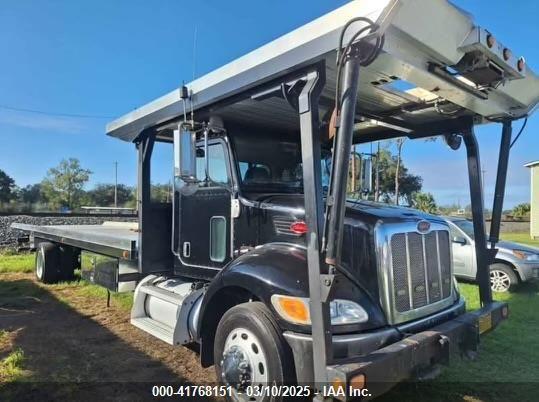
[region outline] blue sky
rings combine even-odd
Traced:
[[[136,0],[50,1],[3,0],[0,18],[0,106],[49,112],[49,114],[32,113],[0,107],[0,167],[23,185],[41,181],[49,167],[54,166],[64,157],[76,157],[93,172],[91,184],[113,181],[113,161],[119,162],[119,181],[130,184],[136,183],[136,157],[134,146],[105,136],[103,127],[110,120],[172,90],[193,77],[193,36],[197,30],[194,73],[199,76],[347,2],[313,0],[295,1],[276,0],[244,1],[142,1]],[[538,25],[539,3],[533,0],[514,2],[470,1],[460,0],[455,3],[475,15],[479,24],[488,28],[519,55],[524,55],[531,66],[539,69]],[[404,150],[405,162],[411,171],[424,177],[424,189],[433,193],[441,205],[459,201],[464,205],[469,202],[464,151],[450,152],[440,143],[416,142],[406,143]],[[511,155],[506,207],[529,200],[529,171],[521,165],[539,158],[538,116],[533,116]],[[491,125],[477,129],[485,172],[487,206],[491,204],[500,127]],[[167,182],[171,172],[170,155],[167,149],[157,149],[156,181]],[[68,117],[54,114],[86,115],[99,117]]]

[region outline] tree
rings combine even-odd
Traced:
[[[97,184],[93,189],[87,192],[90,204],[94,206],[114,206],[114,192],[115,188],[114,184]],[[118,184],[117,189],[117,202],[118,206],[123,206],[131,200],[137,197],[133,188],[123,184]]]
[[[152,184],[151,189],[151,197],[152,201],[156,202],[165,203],[171,202],[172,196],[172,188],[170,183],[165,184]]]
[[[374,201],[394,202],[395,192],[395,178],[397,174],[397,161],[398,157],[392,154],[388,148],[382,148],[378,153],[378,160],[376,164],[379,172],[378,175],[379,186],[378,193],[379,199]],[[398,179],[399,185],[399,197],[407,201],[410,206],[412,202],[412,197],[414,193],[421,191],[422,187],[422,177],[409,173],[401,158],[399,165]]]
[[[75,158],[63,159],[58,166],[48,170],[47,175],[42,184],[43,193],[54,207],[62,207],[72,209],[79,207],[84,194],[83,188],[92,173],[90,170],[82,168],[78,159]]]
[[[529,203],[523,203],[515,206],[512,211],[513,216],[520,218],[526,217],[530,215],[531,207]]]
[[[395,205],[399,205],[400,188],[399,190],[400,180],[400,174],[402,151],[403,146],[406,139],[406,138],[402,137],[397,139],[396,138],[397,154],[397,159],[395,173],[395,188],[394,195],[395,193],[394,201]]]
[[[434,197],[431,193],[418,192],[413,195],[413,200],[412,204],[414,208],[427,213],[433,214],[437,212],[438,210]]]
[[[20,189],[18,193],[18,198],[20,203],[27,204],[35,204],[40,202],[45,201],[44,196],[42,194],[42,187],[40,183],[28,185]]]
[[[15,190],[16,188],[14,179],[10,177],[7,173],[0,169],[0,202],[6,202],[6,203],[10,201],[14,198],[15,194]]]

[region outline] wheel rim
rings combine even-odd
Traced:
[[[244,328],[236,328],[229,333],[225,342],[221,364],[221,378],[224,383],[231,386],[234,399],[240,401],[258,401],[263,397],[249,396],[244,393],[248,386],[256,387],[268,384],[268,366],[266,356],[259,339],[251,331]]]
[[[507,292],[511,285],[511,280],[508,274],[502,271],[498,270],[491,270],[490,275],[491,287],[493,291],[498,292]]]
[[[44,262],[42,250],[40,249],[37,255],[36,266],[36,275],[38,279],[42,279],[43,275],[43,262]]]

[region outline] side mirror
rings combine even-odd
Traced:
[[[186,182],[196,182],[196,137],[195,133],[185,129],[186,128],[180,126],[177,130],[174,131],[174,175]]]
[[[467,244],[467,240],[463,237],[458,236],[454,236],[452,240],[453,243],[456,243],[461,245],[462,246],[466,245]]]
[[[373,189],[372,170],[372,161],[369,157],[361,160],[361,168],[360,187],[363,192],[367,193],[371,193]]]

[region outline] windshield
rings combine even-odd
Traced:
[[[471,238],[474,239],[474,233],[473,224],[471,221],[465,220],[456,220],[452,222],[467,235]]]
[[[237,164],[242,189],[249,192],[270,192],[303,193],[303,178],[301,148],[299,143],[289,138],[285,139],[258,137],[245,138],[241,136],[234,138]],[[324,158],[329,158],[329,152],[323,152],[322,167],[322,186],[325,191],[329,184],[329,162]]]

